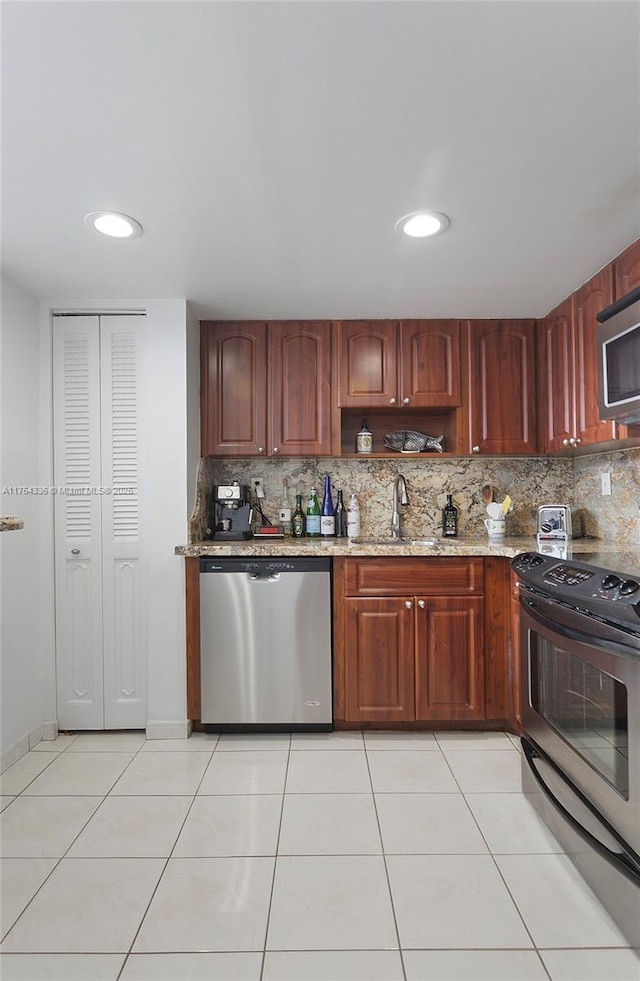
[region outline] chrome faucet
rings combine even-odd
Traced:
[[[396,540],[401,539],[401,517],[398,509],[398,505],[407,506],[409,501],[405,479],[402,474],[398,474],[394,481],[392,497],[393,505],[391,523],[391,539]]]

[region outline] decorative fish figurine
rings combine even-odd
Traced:
[[[389,448],[399,452],[410,453],[417,453],[429,450],[434,450],[441,453],[443,449],[442,445],[443,435],[436,437],[429,436],[416,431],[407,430],[390,433],[385,435],[384,440],[384,444]]]

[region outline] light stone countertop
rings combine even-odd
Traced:
[[[289,539],[251,539],[245,542],[214,542],[208,541],[175,547],[175,554],[186,557],[215,556],[243,557],[248,556],[312,556],[323,555],[344,557],[409,556],[429,557],[434,556],[499,556],[511,558],[522,552],[540,550],[535,537],[507,537],[503,539],[473,538],[461,538],[445,540],[438,536],[433,536],[434,545],[412,545],[408,541],[397,544],[385,541],[373,540],[354,545],[347,540],[331,540],[327,542],[308,539],[293,540]],[[579,560],[580,555],[602,550],[606,546],[602,541],[594,539],[576,539],[568,543],[567,557],[572,556]],[[614,543],[609,543],[607,551],[623,551]]]
[[[21,530],[24,526],[23,520],[15,516],[0,516],[0,532],[17,530]]]

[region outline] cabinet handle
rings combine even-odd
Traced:
[[[408,609],[412,609],[413,605],[412,601],[408,600],[406,600],[405,603],[405,607]]]
[[[263,446],[259,446],[258,449],[258,453],[263,454],[265,453],[265,449]]]
[[[476,454],[480,453],[480,447],[479,445],[475,445],[472,447],[472,451],[475,455]]]
[[[274,446],[272,451],[274,454],[278,454],[279,452],[279,447],[276,446],[275,448]]]
[[[76,548],[71,549],[71,554],[74,555],[79,555],[80,553],[80,549],[76,547]]]
[[[424,609],[426,605],[425,601],[421,599],[422,600],[418,600],[418,606],[420,609]]]
[[[409,397],[405,397],[403,400],[403,404],[405,405],[409,405],[410,403],[410,399]]]
[[[397,402],[396,398],[392,397],[391,399],[390,397],[389,404],[392,405],[396,405],[397,403]]]

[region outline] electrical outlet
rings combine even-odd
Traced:
[[[610,496],[612,492],[611,487],[611,472],[603,472],[600,474],[601,482],[601,496]]]
[[[265,495],[264,490],[264,486],[262,478],[252,478],[251,483],[252,491],[255,497],[259,499],[264,499]]]

